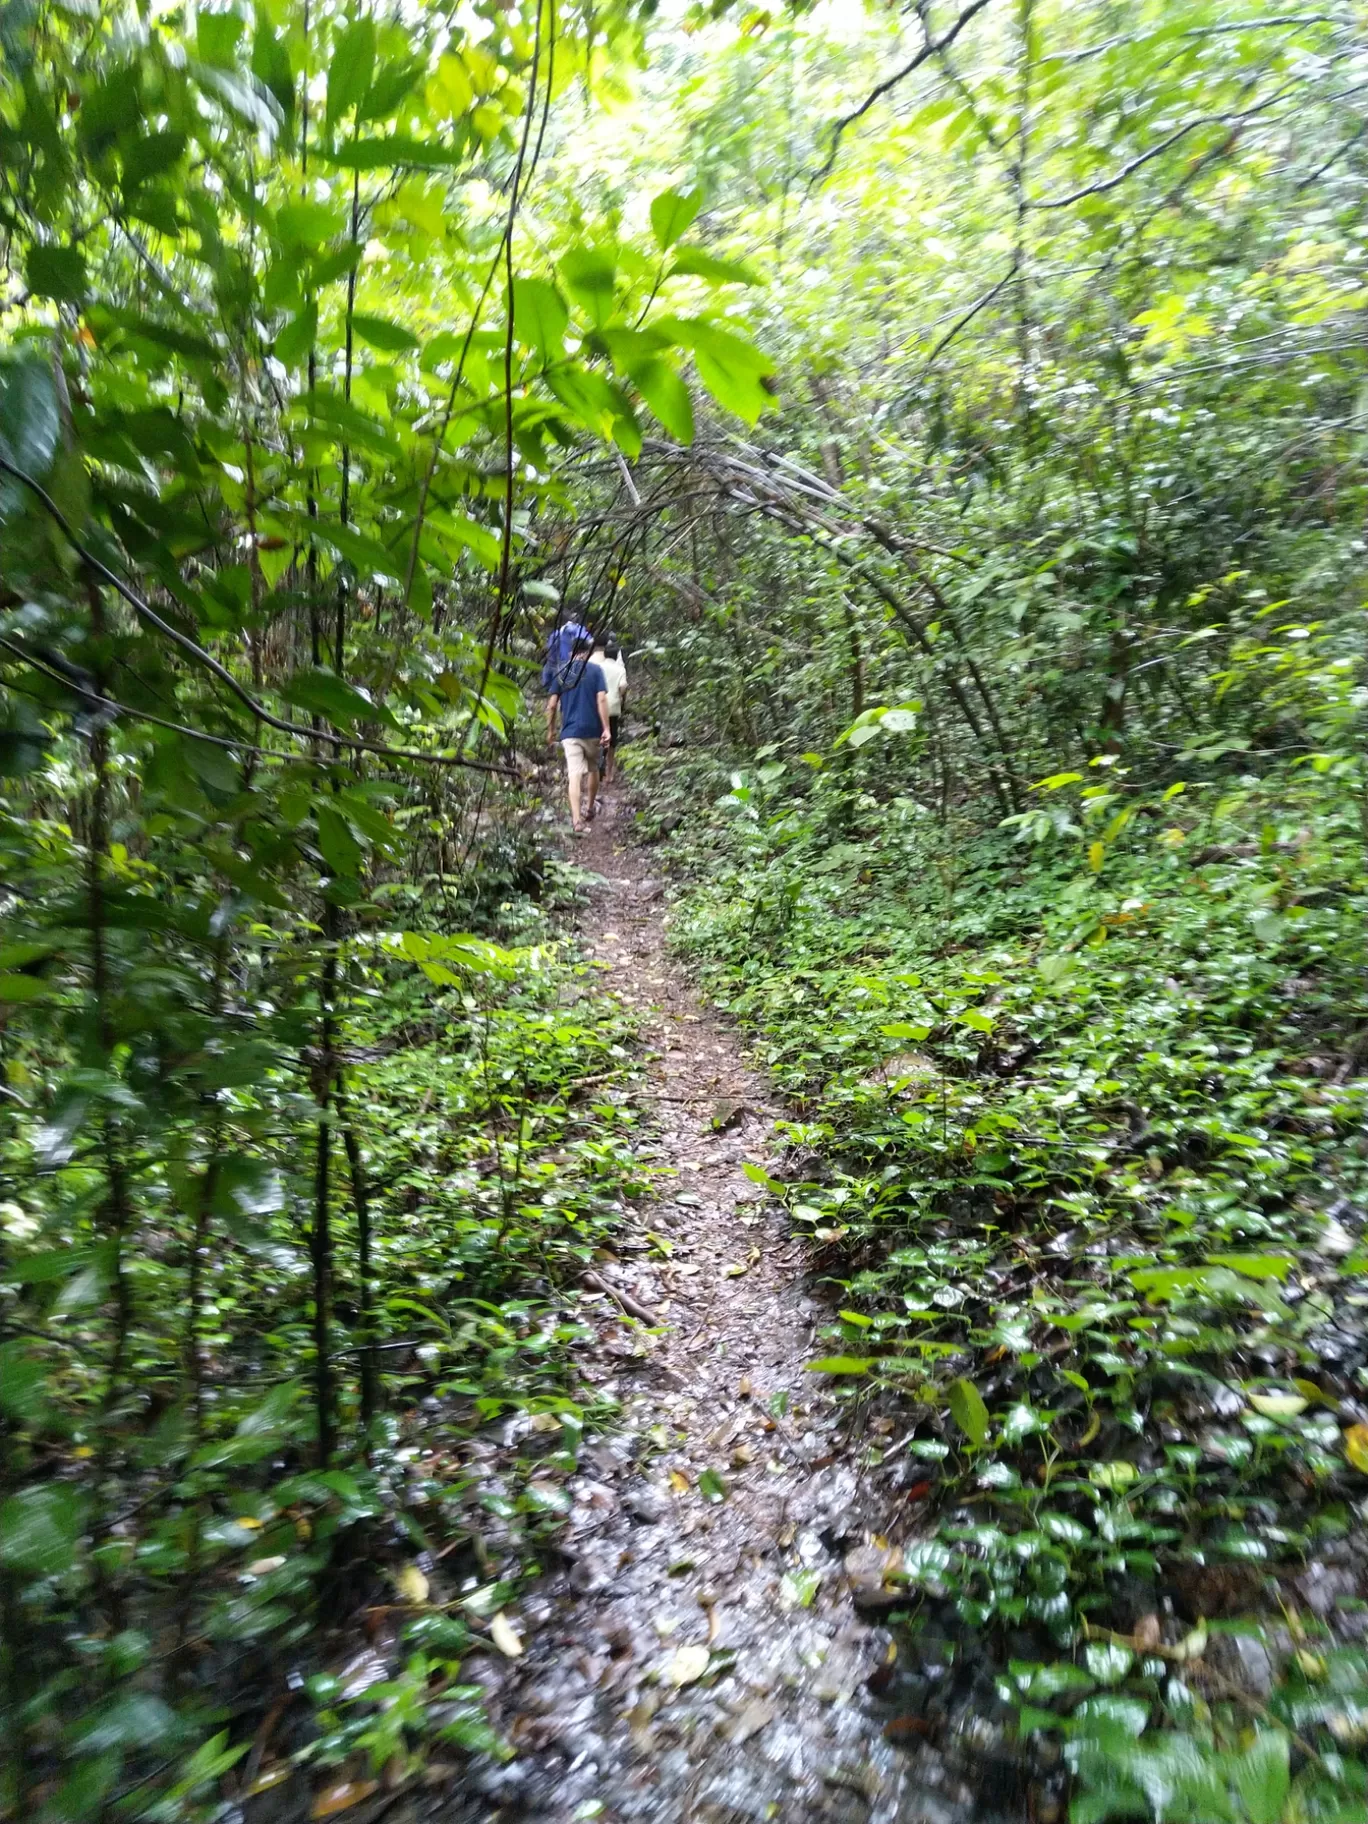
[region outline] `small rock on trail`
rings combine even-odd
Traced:
[[[677,1173],[619,1241],[622,1260],[601,1264],[601,1279],[659,1315],[665,1333],[652,1339],[606,1296],[600,1300],[601,1355],[580,1361],[581,1373],[620,1404],[620,1425],[585,1449],[562,1546],[565,1563],[520,1606],[526,1656],[477,1675],[493,1679],[491,1714],[516,1754],[506,1766],[482,1765],[458,1805],[441,1810],[447,1824],[567,1824],[581,1819],[697,1824],[830,1820],[834,1824],[964,1824],[966,1796],[934,1755],[913,1760],[889,1743],[864,1685],[890,1658],[890,1637],[852,1604],[843,1560],[871,1540],[854,1469],[839,1445],[832,1405],[806,1367],[824,1311],[804,1290],[802,1252],[742,1170],[772,1152],[772,1091],[745,1067],[735,1038],[699,1008],[665,956],[660,887],[641,857],[614,840],[613,796],[573,858],[601,876],[585,925],[585,944],[612,969],[611,986],[648,1010],[649,1080],[644,1092],[659,1120],[651,1153]]]

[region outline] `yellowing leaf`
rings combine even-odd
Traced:
[[[1350,1463],[1362,1473],[1368,1474],[1368,1424],[1361,1423],[1348,1428],[1344,1435],[1345,1453]]]
[[[490,1636],[494,1644],[502,1654],[510,1658],[516,1658],[522,1655],[524,1648],[522,1639],[501,1610],[493,1616],[490,1625]]]
[[[355,1806],[376,1792],[378,1788],[378,1782],[374,1780],[364,1781],[344,1781],[323,1789],[316,1797],[310,1812],[311,1819],[323,1819]]]
[[[702,1645],[692,1645],[679,1648],[667,1666],[664,1674],[665,1682],[678,1688],[694,1683],[707,1671],[711,1657],[709,1649]]]
[[[1134,1464],[1124,1460],[1094,1464],[1089,1472],[1090,1480],[1097,1486],[1114,1493],[1127,1487],[1136,1480],[1139,1472]]]
[[[426,1602],[429,1592],[429,1582],[423,1572],[415,1565],[407,1565],[399,1573],[396,1579],[396,1586],[404,1600],[415,1605]]]
[[[262,1520],[249,1516],[239,1516],[234,1519],[235,1525],[245,1530],[260,1530],[264,1524]]]
[[[675,1493],[680,1494],[686,1493],[690,1485],[688,1476],[678,1469],[671,1469],[669,1473],[669,1481],[672,1489]]]
[[[1100,873],[1105,857],[1105,845],[1100,841],[1094,841],[1089,845],[1088,852],[1089,867],[1093,873]]]
[[[1272,1394],[1250,1394],[1248,1403],[1260,1414],[1275,1419],[1286,1419],[1294,1417],[1307,1409],[1308,1400],[1297,1394],[1276,1393]]]

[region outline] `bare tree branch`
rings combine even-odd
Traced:
[[[811,181],[809,188],[825,179],[834,168],[842,136],[847,129],[866,114],[883,98],[926,62],[951,45],[973,18],[990,4],[992,0],[971,0],[953,24],[935,41],[929,37],[920,51],[904,66],[876,86],[860,105],[833,124],[828,157]]]

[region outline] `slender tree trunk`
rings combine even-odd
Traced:
[[[351,1112],[344,1076],[339,1071],[334,1096],[348,1164],[357,1223],[358,1327],[360,1334],[360,1397],[362,1430],[367,1436],[378,1406],[378,1388],[373,1301],[372,1222],[368,1187],[363,1159]]]

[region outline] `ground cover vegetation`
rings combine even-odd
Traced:
[[[762,1176],[791,1209],[835,1302],[820,1375],[849,1390],[852,1444],[888,1493],[887,1551],[871,1595],[906,1618],[895,1692],[908,1735],[975,1710],[1068,1774],[1071,1819],[1360,1819],[1368,1718],[1363,1186],[1365,819],[1363,48],[1354,10],[1036,0],[676,15],[551,4],[400,14],[277,4],[177,11],[10,0],[0,11],[0,1039],[3,1805],[56,1818],[208,1815],[291,1778],[321,1816],[420,1777],[423,1753],[496,1752],[460,1666],[473,1642],[517,1655],[503,1603],[541,1551],[586,1421],[572,1285],[642,1173],[616,1091],[633,1027],[553,940],[565,883],[530,817],[522,708],[546,609],[571,599],[618,628],[654,735],[636,755],[643,835],[670,834],[684,884],[676,938],[793,1098],[789,1153]],[[365,1614],[371,1658],[340,1675],[322,1623]]]

